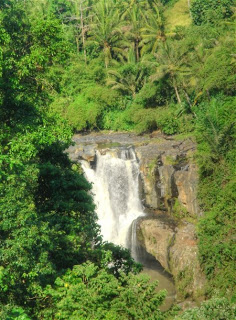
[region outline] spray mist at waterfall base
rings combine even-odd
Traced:
[[[159,280],[158,290],[165,289],[169,292],[165,304],[162,309],[167,309],[173,304],[174,300],[175,291],[172,279],[163,269],[159,263],[154,257],[147,253],[145,249],[141,247],[138,243],[136,235],[136,225],[139,217],[145,216],[139,194],[139,165],[133,147],[119,147],[121,148],[98,150],[96,152],[96,167],[91,167],[88,161],[80,161],[86,177],[92,184],[92,191],[98,217],[98,222],[101,227],[101,232],[104,240],[130,249],[132,257],[138,262],[142,263],[144,267],[143,272],[148,273],[152,280]]]

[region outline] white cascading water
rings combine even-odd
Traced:
[[[96,210],[101,228],[101,232],[105,241],[126,247],[131,247],[131,251],[134,255],[132,248],[135,242],[136,232],[132,230],[131,239],[132,244],[129,243],[129,230],[133,221],[140,216],[144,215],[141,202],[139,196],[139,165],[134,151],[132,147],[128,148],[122,148],[111,150],[107,150],[104,152],[96,151],[96,167],[94,171],[90,166],[88,162],[82,160],[82,166],[88,181],[93,184],[92,192],[94,196],[94,200],[97,208]]]

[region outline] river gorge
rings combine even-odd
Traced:
[[[68,152],[72,160],[80,162],[87,180],[92,183],[92,191],[102,235],[104,240],[130,249],[132,257],[144,265],[144,271],[150,275],[151,279],[159,281],[158,289],[167,289],[168,295],[164,308],[169,308],[173,302],[196,301],[202,298],[205,281],[198,260],[198,251],[195,225],[198,218],[202,215],[197,200],[197,185],[198,181],[197,170],[193,160],[195,145],[191,139],[178,139],[167,137],[157,132],[150,135],[138,136],[134,134],[122,133],[96,133],[74,136],[74,145],[69,148]]]

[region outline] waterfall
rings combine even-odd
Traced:
[[[101,228],[101,232],[105,241],[112,242],[115,244],[130,248],[135,259],[135,254],[130,241],[135,243],[136,232],[133,227],[131,227],[133,221],[144,214],[139,196],[139,165],[133,148],[131,147],[127,148],[123,147],[118,149],[100,150],[96,150],[96,168],[91,168],[88,162],[82,161],[82,166],[88,181],[93,184],[92,191],[96,206],[96,210]],[[131,228],[131,238],[129,236],[129,229]]]
[[[137,238],[137,228],[139,219],[137,217],[134,221],[133,219],[129,232],[129,236],[130,242],[129,240],[128,248],[130,249],[131,255],[135,261],[142,263],[144,262],[143,255],[144,257],[143,251],[145,251],[145,250],[140,244]]]
[[[118,147],[120,148],[96,150],[96,162],[92,161],[92,165],[87,161],[81,159],[81,164],[88,181],[92,183],[92,191],[98,217],[98,222],[101,227],[101,232],[104,240],[130,249],[132,257],[138,262],[142,263],[144,267],[143,273],[148,273],[151,279],[159,281],[159,289],[167,289],[169,294],[163,307],[163,310],[167,310],[174,302],[175,289],[172,281],[163,269],[158,261],[141,246],[137,237],[137,230],[139,223],[139,217],[145,216],[139,194],[139,165],[133,148]]]

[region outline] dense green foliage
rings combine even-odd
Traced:
[[[180,317],[176,317],[175,320],[213,320],[211,319],[218,320],[234,320],[236,315],[236,311],[235,306],[232,306],[226,298],[213,298],[205,302],[203,302],[199,308],[195,308],[185,311]]]
[[[30,1],[4,0],[0,2],[0,231],[0,319],[147,319],[162,319],[159,308],[165,293],[156,293],[154,285],[150,285],[145,278],[134,275],[140,268],[131,258],[127,250],[102,242],[92,199],[89,194],[90,186],[81,173],[79,166],[71,163],[64,151],[71,143],[72,132],[77,131],[111,129],[116,130],[133,130],[141,134],[157,129],[167,134],[192,134],[196,139],[198,146],[197,161],[200,173],[199,197],[204,215],[198,223],[200,260],[209,282],[206,293],[209,297],[214,295],[232,297],[235,293],[235,197],[236,185],[235,158],[236,122],[234,94],[235,90],[234,15],[233,0],[201,0],[186,1],[186,10],[192,18],[192,23],[184,27],[180,25],[170,29],[165,14],[178,1],[140,0],[82,0],[34,0]],[[234,319],[226,300],[213,299],[200,308],[185,312],[182,319],[211,319],[208,310],[222,310],[222,319]]]
[[[55,316],[58,319],[79,319],[83,320],[90,319],[143,319],[145,318],[158,320],[163,318],[161,312],[157,309],[165,297],[165,292],[158,294],[155,292],[156,284],[150,285],[148,277],[143,275],[137,276],[132,275],[126,276],[124,273],[120,278],[116,279],[113,275],[108,273],[104,269],[100,270],[92,264],[87,263],[79,266],[74,266],[73,270],[64,275],[63,278],[58,278],[55,283],[55,288],[47,288],[48,295],[54,300],[55,306],[45,311],[48,319],[54,319]],[[145,292],[145,299],[143,299],[143,292]]]
[[[193,129],[194,114],[193,109],[194,105],[206,100],[220,92],[232,95],[235,89],[235,60],[233,54],[234,40],[232,35],[234,29],[233,22],[229,20],[230,15],[214,18],[215,24],[210,24],[206,21],[201,22],[200,26],[192,24],[187,28],[179,26],[174,31],[166,30],[164,17],[165,7],[157,1],[131,1],[129,7],[124,7],[122,1],[101,1],[93,5],[88,10],[84,2],[83,21],[88,27],[84,28],[80,25],[79,31],[84,40],[78,50],[70,59],[67,71],[58,71],[57,75],[61,77],[60,90],[52,105],[52,109],[60,112],[69,122],[75,130],[107,129],[118,130],[135,130],[139,133],[159,128],[165,133],[169,134],[185,132]],[[192,7],[192,15],[200,16],[196,9],[198,1],[194,1]],[[227,1],[226,5],[233,11],[231,2]],[[75,38],[71,38],[71,42],[75,42]],[[73,13],[67,12],[68,16]]]
[[[71,143],[72,132],[69,126],[59,115],[48,108],[58,87],[58,75],[62,76],[61,70],[65,65],[73,46],[66,39],[61,20],[53,14],[44,15],[44,11],[36,12],[33,3],[16,1],[3,2],[1,4],[0,20],[1,40],[1,71],[0,92],[1,96],[0,123],[1,156],[0,160],[0,319],[52,319],[50,308],[55,309],[54,292],[57,292],[58,277],[70,276],[79,281],[80,274],[73,274],[72,268],[92,260],[95,271],[105,275],[110,282],[114,282],[122,290],[124,297],[118,310],[126,309],[125,298],[130,289],[128,283],[132,281],[138,285],[142,294],[151,294],[152,300],[147,295],[147,308],[158,308],[166,294],[155,292],[156,286],[142,280],[130,272],[137,273],[141,267],[134,262],[127,250],[102,242],[93,203],[89,191],[91,187],[81,173],[78,165],[72,163],[64,151]],[[101,97],[90,90],[90,95],[99,101],[105,101],[107,97]],[[92,270],[90,264],[84,264],[85,275]],[[101,296],[100,304],[106,308],[106,299]],[[99,277],[100,286],[106,283]],[[108,299],[111,303],[115,296],[111,295]],[[110,99],[112,105],[115,97]],[[73,315],[67,314],[67,319]]]
[[[234,290],[235,275],[234,271],[236,255],[234,234],[235,236],[235,230],[236,176],[235,166],[236,154],[235,142],[236,140],[236,115],[235,110],[232,110],[232,105],[235,106],[235,99],[224,98],[220,96],[207,103],[202,103],[196,111],[197,116],[196,127],[197,139],[199,143],[199,147],[198,162],[200,170],[200,179],[199,193],[205,215],[200,221],[199,228],[199,236],[200,240],[199,247],[201,255],[200,260],[207,276],[210,281],[209,290],[211,294],[217,288],[223,296],[232,288]]]
[[[212,24],[219,23],[219,21],[223,19],[228,18],[233,15],[233,7],[234,1],[232,0],[225,0],[221,1],[213,0],[194,0],[191,9],[193,20],[193,21],[196,25],[200,25],[206,23],[210,23]]]

